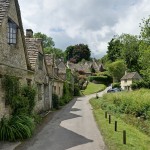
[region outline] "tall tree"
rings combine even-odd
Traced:
[[[119,38],[119,39],[122,44],[122,49],[121,54],[122,60],[123,58],[126,63],[127,67],[130,71],[139,71],[140,68],[139,67],[138,61],[139,57],[139,41],[138,37],[133,35],[127,34],[122,34]]]
[[[49,47],[50,48],[54,47],[55,45],[55,44],[52,38],[47,36],[47,35],[40,32],[38,32],[34,34],[34,37],[37,38],[42,38],[43,42],[43,48]]]
[[[113,62],[120,58],[121,54],[122,47],[122,43],[120,41],[118,36],[116,37],[114,37],[108,44],[108,48],[107,55],[108,59],[112,61]]]
[[[91,53],[90,49],[89,49],[88,45],[82,44],[78,44],[76,45],[67,47],[66,52],[65,50],[66,55],[66,59],[68,60],[72,59],[76,61],[74,62],[78,62],[77,63],[83,59],[88,60],[90,59]]]
[[[55,45],[55,44],[52,38],[47,36],[47,35],[40,32],[38,32],[34,34],[34,37],[37,38],[42,38],[43,42],[44,53],[45,52],[47,54],[55,54],[56,58],[59,58],[64,57],[64,52],[60,49],[54,47]]]
[[[123,60],[117,60],[117,61],[110,64],[109,63],[108,70],[110,74],[110,76],[111,74],[113,78],[113,82],[119,82],[121,78],[124,74],[126,69],[126,66]]]
[[[140,23],[141,31],[140,35],[141,39],[139,47],[140,56],[139,57],[139,63],[141,68],[140,72],[143,76],[145,79],[150,81],[150,15],[146,20],[145,17],[142,21],[141,25]]]

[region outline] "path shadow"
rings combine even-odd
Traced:
[[[80,109],[74,108],[72,108],[76,101],[76,99],[73,100],[63,108],[57,112],[54,113],[47,116],[43,122],[43,123],[38,131],[33,137],[33,138],[24,142],[18,147],[14,150],[65,150],[73,147],[91,142],[93,142],[93,140],[87,138],[79,134],[72,131],[61,126],[60,127],[61,122],[62,122],[66,121],[70,119],[74,119],[82,116],[71,113],[71,111],[80,111]]]

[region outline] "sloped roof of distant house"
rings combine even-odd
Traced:
[[[53,63],[54,59],[53,56],[54,58],[53,54],[45,54],[45,57],[47,65],[55,65],[53,64],[54,62]]]
[[[129,72],[131,73],[127,73],[120,79],[122,80],[135,79],[142,79],[142,77],[136,72]]]
[[[0,25],[1,25],[4,18],[8,10],[10,2],[10,0],[0,0]]]
[[[63,63],[65,62],[60,62],[58,65],[59,73],[61,73],[65,74],[66,72],[66,70],[67,66]]]

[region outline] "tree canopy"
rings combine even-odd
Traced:
[[[89,60],[91,55],[91,52],[88,46],[89,45],[82,44],[78,44],[76,45],[67,47],[65,52],[66,56],[66,60],[69,60],[75,63],[77,63],[81,61],[82,59]]]
[[[60,49],[54,47],[55,45],[55,44],[52,38],[47,36],[47,35],[40,32],[38,32],[34,34],[34,37],[37,38],[42,38],[44,51],[46,54],[55,54],[55,57],[58,58],[64,57],[64,52]]]

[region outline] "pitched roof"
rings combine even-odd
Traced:
[[[3,20],[5,16],[7,11],[8,11],[9,3],[10,5],[10,0],[0,0],[0,25],[1,25]]]
[[[128,73],[124,75],[121,79],[121,80],[134,79],[142,79],[140,75],[136,72],[130,72],[132,73]]]
[[[38,48],[37,42],[35,38],[27,38],[25,39],[26,41],[26,46],[28,54],[29,60],[30,63],[33,70],[35,69],[37,59],[39,51]]]
[[[53,57],[55,57],[51,54],[45,54],[45,58],[47,65],[55,65],[53,64],[54,62],[53,63],[54,59]]]

